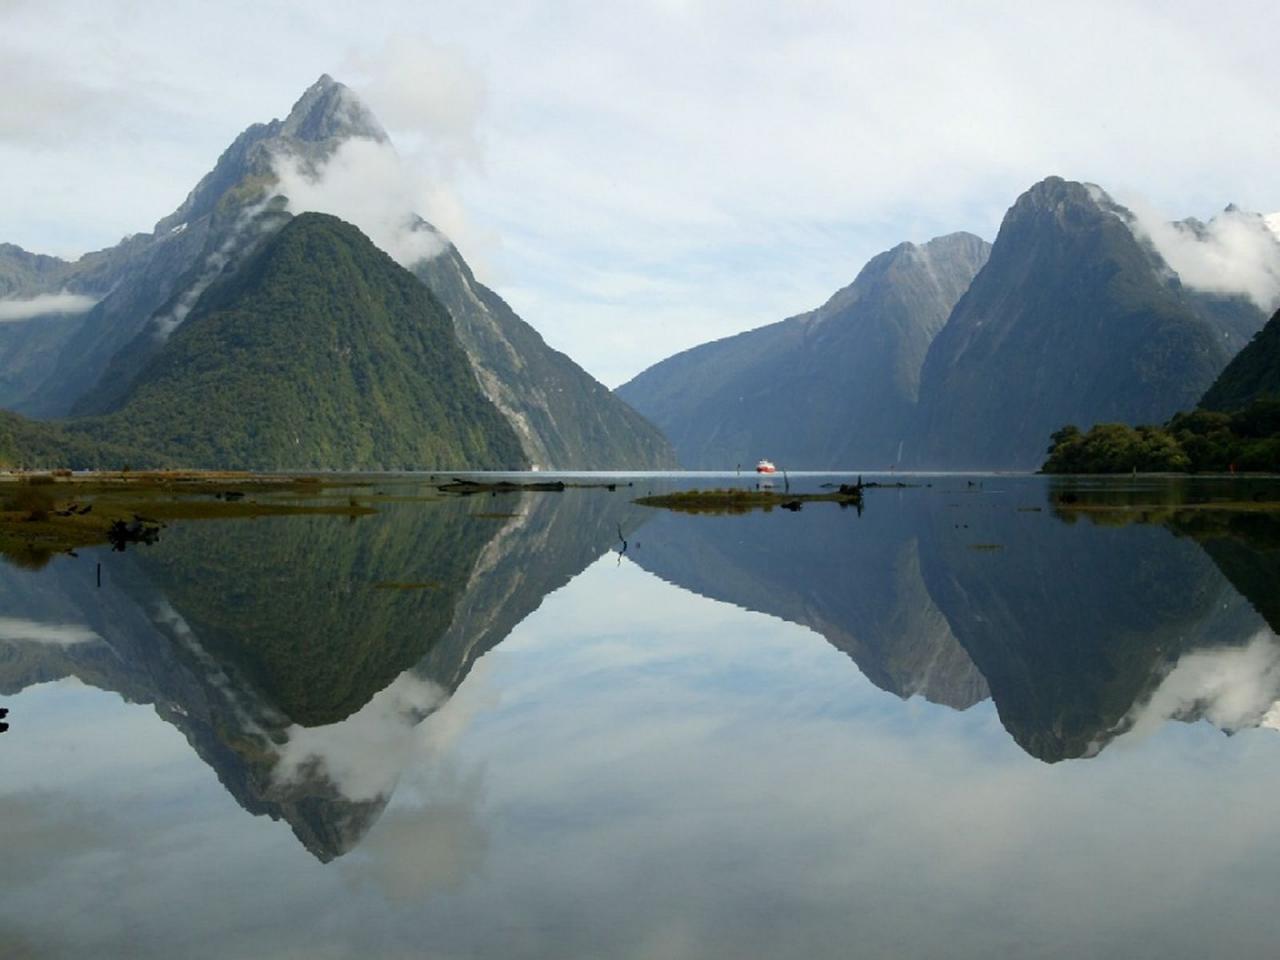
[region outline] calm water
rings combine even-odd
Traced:
[[[154,547],[57,559],[37,570],[0,563],[0,698],[12,728],[0,738],[0,957],[314,958],[1273,957],[1280,929],[1274,898],[1280,851],[1280,522],[1267,513],[1176,509],[1177,503],[1254,496],[1256,485],[1129,480],[1058,487],[1041,478],[934,477],[918,488],[869,490],[862,514],[827,503],[743,516],[687,516],[635,506],[632,497],[679,481],[640,477],[633,488],[422,501],[431,490],[398,480],[355,490],[382,510],[373,518],[297,517],[174,525]],[[1145,503],[1143,510],[1075,511],[1097,503]],[[829,477],[792,477],[793,488],[814,490]]]

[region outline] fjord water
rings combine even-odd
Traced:
[[[1280,540],[1271,514],[1250,510],[1248,483],[1127,480],[1060,487],[1041,477],[919,477],[917,487],[869,489],[862,512],[828,503],[747,515],[685,515],[634,505],[633,497],[683,481],[642,476],[631,486],[447,499],[405,479],[352,489],[380,513],[355,519],[315,516],[175,524],[154,547],[56,558],[41,568],[0,565],[0,698],[12,727],[0,740],[0,839],[6,857],[0,947],[3,957],[990,957],[1270,957],[1280,926],[1271,902],[1280,835],[1273,799],[1280,794]],[[815,491],[829,477],[800,477],[791,486]]]

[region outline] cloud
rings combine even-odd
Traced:
[[[414,212],[422,215],[459,247],[481,274],[491,270],[490,258],[501,245],[498,231],[474,219],[472,205],[462,198],[468,187],[484,178],[486,147],[479,133],[489,110],[490,95],[487,77],[470,53],[457,46],[435,43],[426,32],[400,35],[376,49],[350,53],[342,73],[390,131],[405,169],[411,171],[414,184]]]
[[[290,727],[287,740],[279,749],[279,759],[272,778],[279,784],[289,784],[313,775],[317,763],[345,798],[353,801],[377,799],[390,796],[404,767],[414,752],[418,739],[415,729],[425,716],[435,711],[447,700],[447,692],[433,682],[406,672],[377,694],[356,713],[337,723],[310,728],[297,725]]]
[[[1148,699],[1129,713],[1119,726],[1126,731],[1126,740],[1142,739],[1154,733],[1169,719],[1205,719],[1220,729],[1232,733],[1245,728],[1261,726],[1276,726],[1280,703],[1280,646],[1269,631],[1262,631],[1243,646],[1194,650],[1181,657]]]
[[[416,210],[427,208],[432,189],[416,172],[404,165],[392,145],[364,138],[354,138],[341,144],[312,174],[302,158],[282,154],[275,156],[274,169],[279,182],[276,191],[287,198],[289,213],[316,212],[332,214],[359,227],[372,241],[405,268],[439,255],[448,247],[444,236],[420,223]]]
[[[352,54],[349,67],[359,76],[353,80],[355,89],[384,125],[395,131],[402,148],[409,147],[434,168],[434,172],[448,174],[461,167],[480,164],[482,152],[477,133],[479,120],[486,107],[488,92],[482,75],[459,49],[434,43],[425,37],[397,37],[378,51]]]
[[[341,74],[391,133],[396,146],[361,138],[346,141],[320,165],[301,157],[278,155],[274,163],[280,192],[289,199],[289,212],[313,211],[332,214],[359,226],[375,244],[407,268],[443,253],[451,242],[464,246],[473,260],[495,245],[496,233],[475,228],[455,187],[460,176],[480,170],[483,151],[476,131],[488,97],[483,77],[460,51],[423,38],[403,36],[382,45],[378,52],[358,51],[349,55]]]
[[[98,302],[97,298],[62,291],[58,293],[42,294],[29,298],[13,298],[0,300],[0,323],[24,321],[50,315],[76,314],[88,311]]]
[[[58,144],[70,136],[88,136],[104,124],[114,125],[128,122],[130,116],[148,105],[134,91],[106,89],[86,79],[82,80],[56,69],[48,58],[30,54],[7,42],[0,46],[0,83],[8,90],[21,89],[24,95],[0,97],[0,138],[8,142],[19,142],[44,148]]]
[[[101,636],[86,625],[63,623],[44,623],[20,618],[0,617],[0,641],[10,641],[29,642],[57,646],[69,646],[77,644],[102,640]]]
[[[350,881],[373,884],[389,899],[407,904],[419,904],[434,894],[457,891],[483,867],[490,843],[487,825],[482,818],[483,780],[479,770],[462,776],[449,763],[433,771],[428,797],[419,805],[391,808],[361,844],[358,855],[340,861],[339,867]]]
[[[1205,224],[1194,221],[1172,222],[1144,202],[1126,204],[1136,219],[1129,225],[1139,237],[1148,240],[1169,266],[1187,286],[1210,293],[1245,295],[1268,315],[1280,304],[1280,242],[1265,218],[1231,206]]]

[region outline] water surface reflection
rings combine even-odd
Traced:
[[[1265,515],[1146,509],[1091,513],[1039,478],[934,479],[930,488],[873,491],[862,516],[825,505],[735,517],[682,516],[635,507],[623,490],[391,504],[372,519],[305,517],[173,527],[156,547],[109,557],[101,591],[92,582],[96,555],[56,560],[41,571],[0,567],[0,691],[18,723],[3,741],[4,842],[18,880],[0,904],[0,947],[37,956],[840,956],[1011,955],[1189,956],[1224,950],[1259,957],[1280,930],[1263,907],[1280,838],[1266,799],[1277,790],[1275,724],[1280,672],[1273,605],[1280,546]]]

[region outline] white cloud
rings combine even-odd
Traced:
[[[1264,216],[1264,220],[1267,226],[1278,239],[1280,239],[1280,213],[1273,213]]]
[[[467,165],[479,165],[482,156],[477,127],[489,98],[482,73],[458,48],[438,44],[425,37],[401,36],[395,37],[377,51],[354,51],[348,65],[356,75],[348,80],[385,126],[395,130],[400,148],[420,151],[420,160],[446,174]]]
[[[416,210],[427,206],[430,190],[413,171],[406,167],[392,145],[363,138],[355,138],[345,142],[311,175],[301,158],[285,155],[275,157],[275,172],[279,181],[276,191],[288,198],[288,209],[291,213],[316,212],[331,214],[356,225],[379,247],[405,267],[439,255],[448,245],[438,232],[417,225]]]
[[[1203,291],[1222,294],[1243,294],[1269,315],[1280,303],[1280,241],[1262,216],[1231,207],[1199,227],[1182,222],[1173,222],[1143,202],[1126,204],[1136,218],[1132,226],[1137,235],[1149,240],[1165,261],[1186,285]]]
[[[1275,725],[1275,710],[1280,701],[1280,647],[1271,631],[1263,631],[1242,646],[1200,649],[1184,654],[1147,700],[1133,709],[1120,725],[1129,740],[1145,738],[1155,733],[1169,720],[1189,717],[1202,718],[1227,732],[1263,725]]]
[[[279,759],[272,776],[280,784],[311,776],[311,768],[317,764],[348,800],[370,800],[391,795],[403,767],[413,754],[420,738],[414,731],[425,715],[435,711],[447,698],[447,692],[437,684],[406,672],[377,694],[357,712],[337,723],[310,728],[296,725],[289,728],[287,741],[279,749]]]
[[[59,646],[66,646],[102,640],[100,635],[86,625],[66,623],[47,623],[18,618],[0,617],[0,641],[13,641],[28,642]]]
[[[44,316],[83,313],[89,310],[98,302],[97,298],[62,291],[58,293],[41,294],[30,298],[18,298],[0,299],[0,323],[9,322],[20,322]]]

